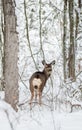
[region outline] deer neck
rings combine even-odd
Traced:
[[[43,73],[45,74],[46,80],[50,77],[51,73],[47,72],[44,68]]]

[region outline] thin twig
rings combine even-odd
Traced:
[[[38,71],[38,68],[33,55],[30,42],[29,36],[28,23],[28,18],[26,10],[26,0],[24,0],[24,11],[26,23],[26,33],[28,34],[26,34],[28,42],[31,55],[32,58],[36,68]]]
[[[39,6],[40,4],[39,11],[39,22],[40,28],[39,32],[40,38],[40,47],[43,57],[43,59],[45,59],[44,50],[43,51],[42,40],[42,26],[41,21],[42,23],[41,10],[41,6],[42,2],[43,1],[39,0]]]

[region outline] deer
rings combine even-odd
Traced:
[[[39,105],[41,105],[42,104],[41,99],[43,90],[46,83],[52,72],[52,65],[56,64],[55,63],[55,61],[54,59],[51,63],[47,64],[44,59],[42,62],[42,63],[44,66],[44,67],[43,71],[38,71],[32,74],[31,78],[29,79],[30,89],[31,95],[30,104],[29,102],[30,106],[31,109],[31,107],[32,101],[35,96],[36,101],[37,99],[37,95],[39,98]]]

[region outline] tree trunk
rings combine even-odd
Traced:
[[[72,0],[73,1],[69,0],[70,1],[64,0],[64,28],[63,43],[63,50],[64,64],[64,79],[67,80],[67,79],[74,80],[75,78],[75,50],[74,43],[75,45],[74,37],[75,39],[74,26],[74,1]],[[69,20],[68,18],[68,14],[67,14],[69,11]],[[67,28],[69,28],[69,32],[68,30]]]
[[[76,12],[76,22],[75,33],[75,37],[77,40],[78,28],[80,19],[79,18],[79,13],[80,13],[77,9]],[[78,0],[78,5],[77,7],[80,11],[81,7],[81,0]],[[77,49],[77,42],[76,40],[75,48]]]
[[[70,77],[73,81],[75,78],[75,48],[74,43],[75,45],[74,38],[74,0],[69,0],[69,21],[70,25],[69,23],[70,27],[69,26],[70,30],[70,41],[69,54],[68,66],[69,74],[69,79]]]
[[[66,65],[67,67],[66,60],[66,46],[67,32],[67,0],[64,0],[64,20],[63,18],[64,22],[63,27],[64,27],[63,30],[64,28],[63,33],[64,31],[63,38],[63,58],[64,64],[63,62],[64,68],[64,79],[68,78],[67,77],[67,69]]]
[[[19,96],[18,89],[18,69],[17,65],[18,55],[18,38],[16,30],[16,24],[17,20],[16,22],[15,8],[14,1],[10,0],[2,0],[3,5],[4,19],[4,54],[5,52],[4,57],[4,72],[5,88],[5,101],[6,101],[10,104],[11,104],[13,108],[17,111],[17,105]]]

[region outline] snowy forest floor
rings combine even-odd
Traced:
[[[70,113],[66,113],[62,112],[52,111],[46,107],[44,106],[40,106],[36,104],[36,106],[30,111],[28,104],[27,105],[27,111],[26,109],[24,110],[19,110],[17,113],[11,108],[12,107],[3,101],[0,101],[0,130],[20,130],[18,129],[23,130],[46,130],[44,129],[49,130],[82,130],[82,111]]]

